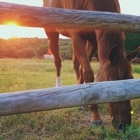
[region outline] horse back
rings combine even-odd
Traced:
[[[43,0],[43,6],[46,7],[51,7],[60,8],[69,9],[73,9],[86,10],[86,6],[87,0]]]
[[[102,11],[115,12],[119,12],[120,14],[120,6],[118,0],[106,0],[106,2],[103,2],[103,0],[43,0],[43,6],[46,7],[54,7],[58,8],[71,9],[86,10]]]

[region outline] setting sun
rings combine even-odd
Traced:
[[[18,23],[14,22],[7,22],[7,24],[6,22],[4,26],[6,26],[9,27],[7,26],[13,27],[18,26]]]
[[[18,33],[20,28],[20,26],[17,26],[19,25],[15,22],[9,22],[5,23],[5,25],[1,25],[3,28],[2,27],[3,31],[1,29],[1,31],[3,34],[3,38],[9,39],[8,38],[18,37]]]
[[[44,31],[42,27],[42,29],[38,28],[34,28],[19,26],[17,23],[13,22],[8,22],[3,25],[0,25],[0,38],[8,39],[11,38],[17,38],[32,37],[37,37],[39,34],[41,38],[42,36],[42,38],[46,36]]]

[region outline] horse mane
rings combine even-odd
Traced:
[[[85,3],[86,5],[88,10],[101,11],[109,12],[113,12],[120,13],[121,9],[120,11],[120,5],[118,1],[119,0],[106,0],[106,2],[101,1],[103,0],[82,0],[86,2]],[[123,42],[125,38],[124,32],[120,31],[108,30],[103,30],[101,31],[102,33],[102,38],[103,36],[102,41],[103,39],[106,43],[107,42],[108,45],[113,45],[111,46],[117,45],[122,46],[122,47],[124,51],[124,46]],[[116,44],[111,44],[115,42],[116,42]],[[117,37],[117,42],[116,40]]]
[[[132,71],[132,68],[130,63],[127,59],[124,53],[122,53],[122,56],[121,54],[118,62],[120,64],[117,65],[119,72],[119,76],[123,79],[128,79],[128,75],[130,79],[130,77],[132,78],[134,78],[129,75],[131,75]]]
[[[120,31],[110,31],[112,32],[106,31],[106,35],[104,35],[102,36],[102,40],[106,42],[106,45],[104,50],[103,48],[103,52],[106,48],[108,50],[115,45],[117,49],[116,50],[115,55],[117,55],[116,58],[115,68],[118,70],[119,77],[122,79],[127,79],[129,74],[131,78],[132,68],[129,61],[126,56],[125,52],[124,43],[124,33]],[[103,34],[105,33],[104,31]],[[113,71],[112,69],[111,71]],[[119,78],[118,80],[120,80]]]
[[[131,66],[125,55],[124,41],[125,37],[124,32],[120,31],[110,30],[98,30],[96,34],[99,42],[103,42],[104,43],[100,46],[102,47],[97,49],[99,49],[100,57],[99,59],[102,58],[107,60],[106,54],[115,44],[117,47],[116,53],[117,57],[115,58],[119,59],[117,61],[118,64],[116,65],[115,63],[115,67],[111,67],[117,69],[119,73],[119,77],[123,79],[127,78],[129,74],[130,76],[132,72],[132,70]],[[113,12],[119,13],[121,12],[120,7],[118,0],[106,0],[106,2],[102,2],[102,0],[88,0],[87,8],[88,6],[89,10],[92,10],[98,11]]]

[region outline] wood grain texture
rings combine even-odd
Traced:
[[[96,29],[102,29],[119,30],[135,32],[140,32],[140,17],[138,16],[127,15],[123,14],[115,13],[104,12],[90,11],[70,10],[66,9],[54,8],[48,8],[31,6],[27,6],[23,5],[0,2],[0,24],[4,24],[9,21],[14,21],[20,23],[18,24],[22,26],[35,27],[45,27],[49,29],[51,28],[72,29],[85,29],[89,30]]]
[[[0,115],[6,115],[24,113],[40,111],[51,110],[56,109],[73,107],[91,104],[103,103],[120,101],[133,99],[140,98],[140,79],[130,79],[128,80],[113,81],[103,82],[97,82],[84,84],[68,86],[59,87],[34,90],[16,92],[6,93],[1,93],[0,96]]]

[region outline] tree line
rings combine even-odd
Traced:
[[[4,57],[15,58],[42,58],[43,54],[46,54],[48,49],[48,39],[46,38],[11,38],[6,40],[4,39],[0,39],[0,58],[6,58]],[[125,47],[126,53],[129,53],[136,49],[139,45],[140,47],[140,34],[138,33],[125,33],[126,38],[124,44],[125,42]],[[60,39],[59,43],[60,45],[60,51],[62,59],[72,59],[72,44],[70,40],[71,39]]]
[[[48,39],[46,38],[38,38],[34,37],[36,38],[11,38],[6,40],[4,39],[0,39],[0,58],[6,58],[4,57],[15,58],[42,58],[43,54],[46,54],[48,49]],[[62,58],[71,59],[72,51],[72,45],[70,40],[68,39],[60,39],[60,53],[61,51]]]

